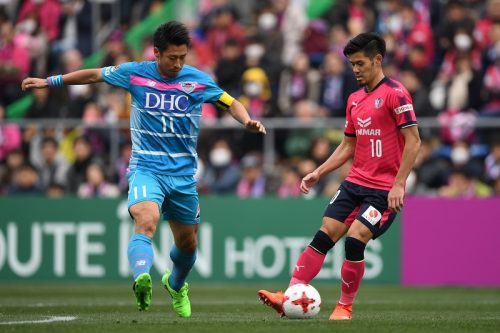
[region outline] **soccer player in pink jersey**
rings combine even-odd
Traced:
[[[319,273],[327,253],[342,236],[346,235],[345,246],[346,257],[341,268],[341,296],[329,320],[352,320],[352,306],[363,276],[365,267],[364,252],[367,243],[383,234],[390,226],[396,215],[403,207],[406,180],[412,168],[420,146],[420,139],[410,93],[398,82],[385,76],[382,69],[382,62],[386,51],[385,40],[375,33],[363,33],[350,40],[344,49],[344,54],[350,62],[357,81],[362,88],[350,95],[347,102],[346,113],[345,136],[341,143],[328,159],[314,171],[306,175],[302,180],[300,188],[303,193],[308,193],[321,177],[338,168],[353,157],[353,163],[348,175],[326,208],[320,229],[298,259],[290,281],[290,285],[301,283],[307,284]],[[283,316],[283,292],[258,291],[260,299]]]

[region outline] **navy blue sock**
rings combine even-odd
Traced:
[[[137,277],[137,276],[143,273],[149,273],[153,263],[154,256],[151,238],[145,235],[141,234],[134,234],[129,241],[128,246],[128,258],[130,266],[132,270],[134,281]]]
[[[183,253],[174,245],[173,245],[170,252],[170,257],[172,260],[174,265],[170,276],[169,277],[169,283],[170,287],[176,291],[179,291],[182,287],[188,275],[196,260],[197,255],[196,251],[192,253]]]

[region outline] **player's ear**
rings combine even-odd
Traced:
[[[154,47],[154,55],[157,61],[158,60],[159,62],[160,56],[160,50],[156,47]]]
[[[383,58],[381,54],[377,54],[375,57],[375,62],[377,65],[381,65],[382,64]]]

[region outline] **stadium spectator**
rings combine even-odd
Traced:
[[[300,183],[301,179],[297,169],[293,166],[285,167],[281,174],[281,183],[277,191],[277,196],[280,198],[289,198],[298,197],[301,195],[300,188]]]
[[[241,164],[242,174],[240,179],[238,183],[236,192],[239,198],[258,198],[263,197],[266,193],[266,178],[263,171],[261,156],[256,153],[252,152],[245,155],[241,160]]]
[[[57,118],[61,116],[65,113],[65,106],[60,103],[55,95],[51,90],[47,89],[41,89],[33,91],[33,101],[27,110],[24,118],[31,119],[36,119]]]
[[[102,67],[109,66],[116,66],[126,61],[122,61],[124,56],[128,56],[131,60],[132,55],[128,49],[123,39],[123,32],[119,29],[115,29],[110,33],[104,46],[105,54],[101,64]]]
[[[66,194],[65,190],[65,186],[56,183],[52,183],[47,187],[45,192],[47,197],[50,198],[64,198]]]
[[[494,25],[500,23],[500,0],[486,0],[486,7],[482,16],[482,17],[475,22],[474,37],[477,44],[480,49],[484,49],[493,43],[490,35],[490,32],[494,29]]]
[[[128,190],[128,185],[127,174],[132,148],[131,144],[128,141],[120,146],[120,154],[118,158],[115,163],[114,173],[117,185],[119,189],[122,194],[126,194]]]
[[[500,20],[499,22],[492,24],[490,35],[491,44],[488,45],[483,52],[483,59],[482,61],[484,65],[484,76],[482,84],[481,95],[483,106],[480,113],[486,116],[496,116],[500,115]]]
[[[259,6],[255,15],[256,19],[255,28],[253,26],[249,27],[248,38],[247,45],[252,44],[262,46],[264,50],[263,54],[259,56],[257,61],[253,64],[251,52],[247,53],[247,58],[248,66],[259,66],[263,68],[269,78],[272,94],[277,96],[279,84],[279,77],[283,67],[282,56],[284,45],[284,36],[280,24],[280,15],[276,12],[278,9],[273,1],[264,1],[263,6]],[[248,50],[251,51],[250,47]]]
[[[321,111],[317,103],[311,100],[301,100],[295,104],[294,109],[293,107],[294,117],[300,125],[310,125],[310,128],[295,128],[288,131],[286,140],[284,143],[285,152],[288,157],[299,156],[304,156],[308,151],[312,141],[314,138],[323,134],[323,130],[317,126],[319,120],[323,118]]]
[[[283,36],[283,45],[281,57],[283,65],[287,66],[291,66],[298,54],[302,52],[301,44],[303,37],[303,33],[306,28],[308,21],[305,8],[305,2],[288,0],[272,0],[274,8],[274,13],[279,19],[279,27]]]
[[[495,183],[496,179],[500,178],[500,142],[496,142],[492,144],[490,152],[485,160],[485,174],[487,181]]]
[[[318,136],[312,140],[310,146],[309,151],[307,155],[311,159],[318,165],[326,161],[333,151],[330,146],[330,143],[327,138],[322,136]],[[311,172],[313,170],[306,172],[303,176],[306,174]]]
[[[472,36],[475,24],[470,12],[466,8],[463,0],[450,0],[446,3],[444,19],[440,20],[441,24],[438,28],[437,41],[438,50],[442,50],[442,54],[438,54],[438,58],[442,58],[444,53],[454,48],[454,44],[462,48],[472,44],[473,40],[468,40],[465,36]],[[464,31],[464,37],[461,37],[455,40],[458,30]]]
[[[0,164],[0,194],[7,194],[8,187],[13,183],[14,176],[14,172],[22,165],[26,163],[26,157],[21,149],[10,150],[5,159],[5,163]]]
[[[62,186],[66,186],[67,180],[67,175],[69,167],[68,163],[64,159],[58,152],[58,142],[52,137],[47,137],[42,140],[41,145],[42,158],[41,163],[34,166],[37,168],[40,178],[40,184],[43,189],[48,189],[51,184],[57,184]]]
[[[225,90],[233,96],[239,97],[241,93],[240,84],[246,66],[245,63],[245,58],[242,52],[241,45],[235,40],[229,38],[223,48],[221,56],[216,65],[214,73],[218,84]]]
[[[431,193],[437,191],[437,189],[447,184],[448,178],[451,168],[451,161],[446,157],[434,151],[433,143],[431,139],[425,138],[422,141],[420,149],[415,162],[414,169],[416,183],[413,187],[413,193]]]
[[[17,24],[15,28],[16,32],[15,38],[21,46],[28,50],[31,63],[32,63],[31,74],[36,75],[44,76],[47,74],[48,62],[48,53],[50,45],[46,34],[40,27],[38,19],[33,13]]]
[[[37,0],[27,0],[22,2],[17,20],[17,22],[21,22],[30,17],[31,17],[39,22],[41,28],[47,36],[49,42],[52,42],[56,39],[60,32],[59,25],[59,20],[62,10],[62,6],[59,0],[45,0],[41,1]]]
[[[357,89],[357,85],[351,74],[346,70],[344,59],[334,52],[329,52],[325,57],[322,67],[322,71],[319,96],[319,103],[321,107],[326,109],[324,113],[328,117],[345,117],[345,105],[348,95]]]
[[[289,116],[291,111],[293,111],[294,105],[299,101],[307,99],[313,101],[319,101],[319,91],[318,87],[320,79],[320,75],[318,71],[310,67],[309,59],[305,53],[298,53],[294,59],[291,67],[283,70],[280,80],[279,99],[279,106],[282,114]]]
[[[268,78],[264,70],[258,67],[251,67],[244,71],[242,75],[242,91],[239,100],[247,109],[252,117],[257,119],[261,119],[266,116],[269,112],[270,107],[269,102],[270,98],[272,97]]]
[[[205,33],[206,37],[211,53],[215,55],[217,60],[221,57],[223,48],[227,41],[231,39],[236,41],[243,47],[245,44],[245,33],[243,28],[237,20],[231,7],[227,5],[222,5],[214,8],[210,24]]]
[[[208,154],[208,161],[202,165],[204,165],[203,171],[198,182],[198,192],[203,193],[225,195],[235,193],[240,176],[240,171],[238,165],[235,163],[230,145],[228,141],[224,139],[219,139],[212,146]]]
[[[438,192],[440,196],[445,197],[455,198],[459,197],[466,198],[475,198],[487,197],[492,194],[492,189],[487,185],[472,176],[468,171],[464,169],[459,168],[454,170],[453,170],[449,177],[448,184],[440,188]]]
[[[352,1],[344,0],[338,0],[334,4],[323,16],[329,23],[331,26],[338,25],[344,27],[348,27],[354,21],[361,23],[364,30],[374,30],[376,19],[374,1],[364,0],[356,0]],[[385,3],[381,6],[388,6]],[[342,43],[344,46],[346,43]]]
[[[60,54],[72,49],[76,49],[85,57],[91,54],[93,50],[94,26],[91,3],[87,0],[67,0],[62,3],[62,9],[60,19],[56,21],[59,26],[59,33],[53,44],[53,52],[57,58],[59,54]]]
[[[500,177],[499,177],[497,178],[496,178],[493,184],[493,196],[498,197],[500,197]]]
[[[20,129],[18,125],[14,123],[9,123],[5,122],[5,110],[4,106],[0,104],[0,163],[4,162],[6,158],[10,151],[21,148],[21,133]]]
[[[420,72],[418,73],[411,69],[403,70],[400,74],[401,83],[405,86],[411,95],[416,114],[420,117],[437,117],[437,112],[432,106],[429,99],[429,93],[426,85],[424,85],[420,78]]]
[[[463,170],[469,175],[474,178],[483,179],[484,177],[484,164],[482,160],[479,156],[474,156],[472,147],[464,141],[457,141],[451,146],[450,157],[452,164],[452,169],[458,169]]]
[[[7,191],[8,195],[23,195],[34,196],[43,195],[44,192],[39,182],[39,175],[36,170],[32,165],[28,164],[23,164],[14,170],[13,178],[12,182]]]
[[[74,147],[75,159],[73,163],[70,167],[68,171],[68,186],[67,188],[69,193],[76,193],[81,184],[85,182],[86,176],[86,171],[88,167],[91,163],[93,158],[91,147],[89,141],[84,137],[78,137],[74,142]]]
[[[320,19],[316,19],[310,22],[309,22],[303,34],[303,44],[302,49],[305,54],[307,54],[310,63],[313,68],[318,68],[322,62],[323,63],[325,54],[328,52],[328,33],[329,27],[324,20]]]
[[[90,144],[92,152],[95,156],[101,157],[105,156],[107,151],[109,151],[109,140],[110,132],[107,128],[93,127],[97,125],[102,125],[108,123],[112,123],[112,121],[107,121],[104,114],[102,109],[96,102],[90,102],[85,105],[83,113],[82,121],[85,126],[82,134],[86,137]]]
[[[13,25],[9,22],[4,22],[0,27],[0,85],[3,89],[0,89],[0,104],[7,105],[19,98],[21,95],[17,84],[22,80],[22,78],[27,76],[30,71],[30,62],[29,53],[25,46],[17,40],[15,38],[15,33]]]
[[[114,198],[119,196],[120,192],[119,188],[115,185],[111,183],[106,180],[105,172],[103,166],[99,163],[92,162],[94,163],[89,164],[86,170],[86,181],[79,186],[77,193],[79,197],[84,198]]]

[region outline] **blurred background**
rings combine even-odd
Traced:
[[[130,61],[154,60],[151,36],[158,25],[173,18],[185,23],[192,32],[193,44],[186,63],[208,72],[218,84],[245,105],[253,118],[262,120],[269,133],[264,137],[246,133],[238,123],[211,105],[204,105],[198,152],[198,187],[207,220],[225,219],[227,228],[242,219],[257,224],[246,233],[237,231],[245,250],[223,236],[222,256],[233,245],[236,255],[220,263],[221,279],[237,276],[248,278],[284,278],[289,272],[286,264],[271,271],[285,249],[283,262],[292,263],[319,223],[323,208],[347,173],[349,164],[323,178],[304,201],[299,189],[300,179],[324,161],[342,140],[347,96],[358,88],[342,50],[349,39],[364,31],[379,31],[388,45],[384,65],[385,74],[403,83],[411,93],[422,139],[422,149],[407,183],[408,211],[402,214],[402,230],[393,231],[394,244],[387,248],[373,246],[374,253],[388,253],[391,271],[373,262],[373,276],[384,282],[404,281],[403,256],[416,251],[432,232],[440,236],[450,231],[462,230],[452,240],[468,240],[469,224],[486,220],[482,227],[494,228],[490,214],[498,206],[500,193],[500,0],[393,0],[381,1],[359,0],[189,0],[181,1],[137,0],[0,0],[0,212],[0,270],[5,278],[64,276],[60,256],[47,266],[47,272],[16,270],[16,259],[9,259],[23,236],[33,245],[16,250],[16,255],[36,261],[35,237],[50,237],[54,254],[66,237],[81,240],[81,221],[105,221],[84,233],[98,238],[110,233],[109,219],[131,222],[123,205],[127,192],[126,171],[131,150],[128,122],[130,98],[125,91],[104,84],[76,86],[21,92],[19,83],[27,76],[43,77],[90,67],[111,66]],[[278,250],[275,239],[255,239],[255,244],[244,243],[244,236],[267,234],[272,223],[285,223],[287,234],[303,228],[304,240],[296,243],[282,235],[283,224],[274,231],[282,242]],[[488,282],[445,278],[434,283],[486,283],[500,285],[500,273],[497,269],[484,274]],[[257,247],[272,253],[260,263],[251,261]],[[48,221],[77,221],[63,229],[53,229]],[[86,255],[104,254],[107,250],[91,246]],[[483,240],[477,244],[490,254],[493,243]],[[408,248],[405,231],[419,240]],[[125,277],[128,273],[126,263],[115,271]],[[203,260],[196,267],[201,277],[204,273]],[[238,267],[247,260],[255,270]],[[338,271],[339,260],[332,259],[332,270]],[[445,215],[438,217],[433,213],[446,207]],[[262,198],[262,201],[238,201],[242,198]],[[338,273],[324,273],[326,278],[338,277]],[[473,251],[459,249],[472,259]],[[420,271],[417,262],[407,264]],[[131,232],[127,226],[120,237]],[[448,253],[458,256],[453,246]],[[112,202],[104,208],[98,202]],[[222,213],[232,207],[235,213]],[[75,277],[83,277],[77,268]],[[421,226],[415,230],[405,226]]]

